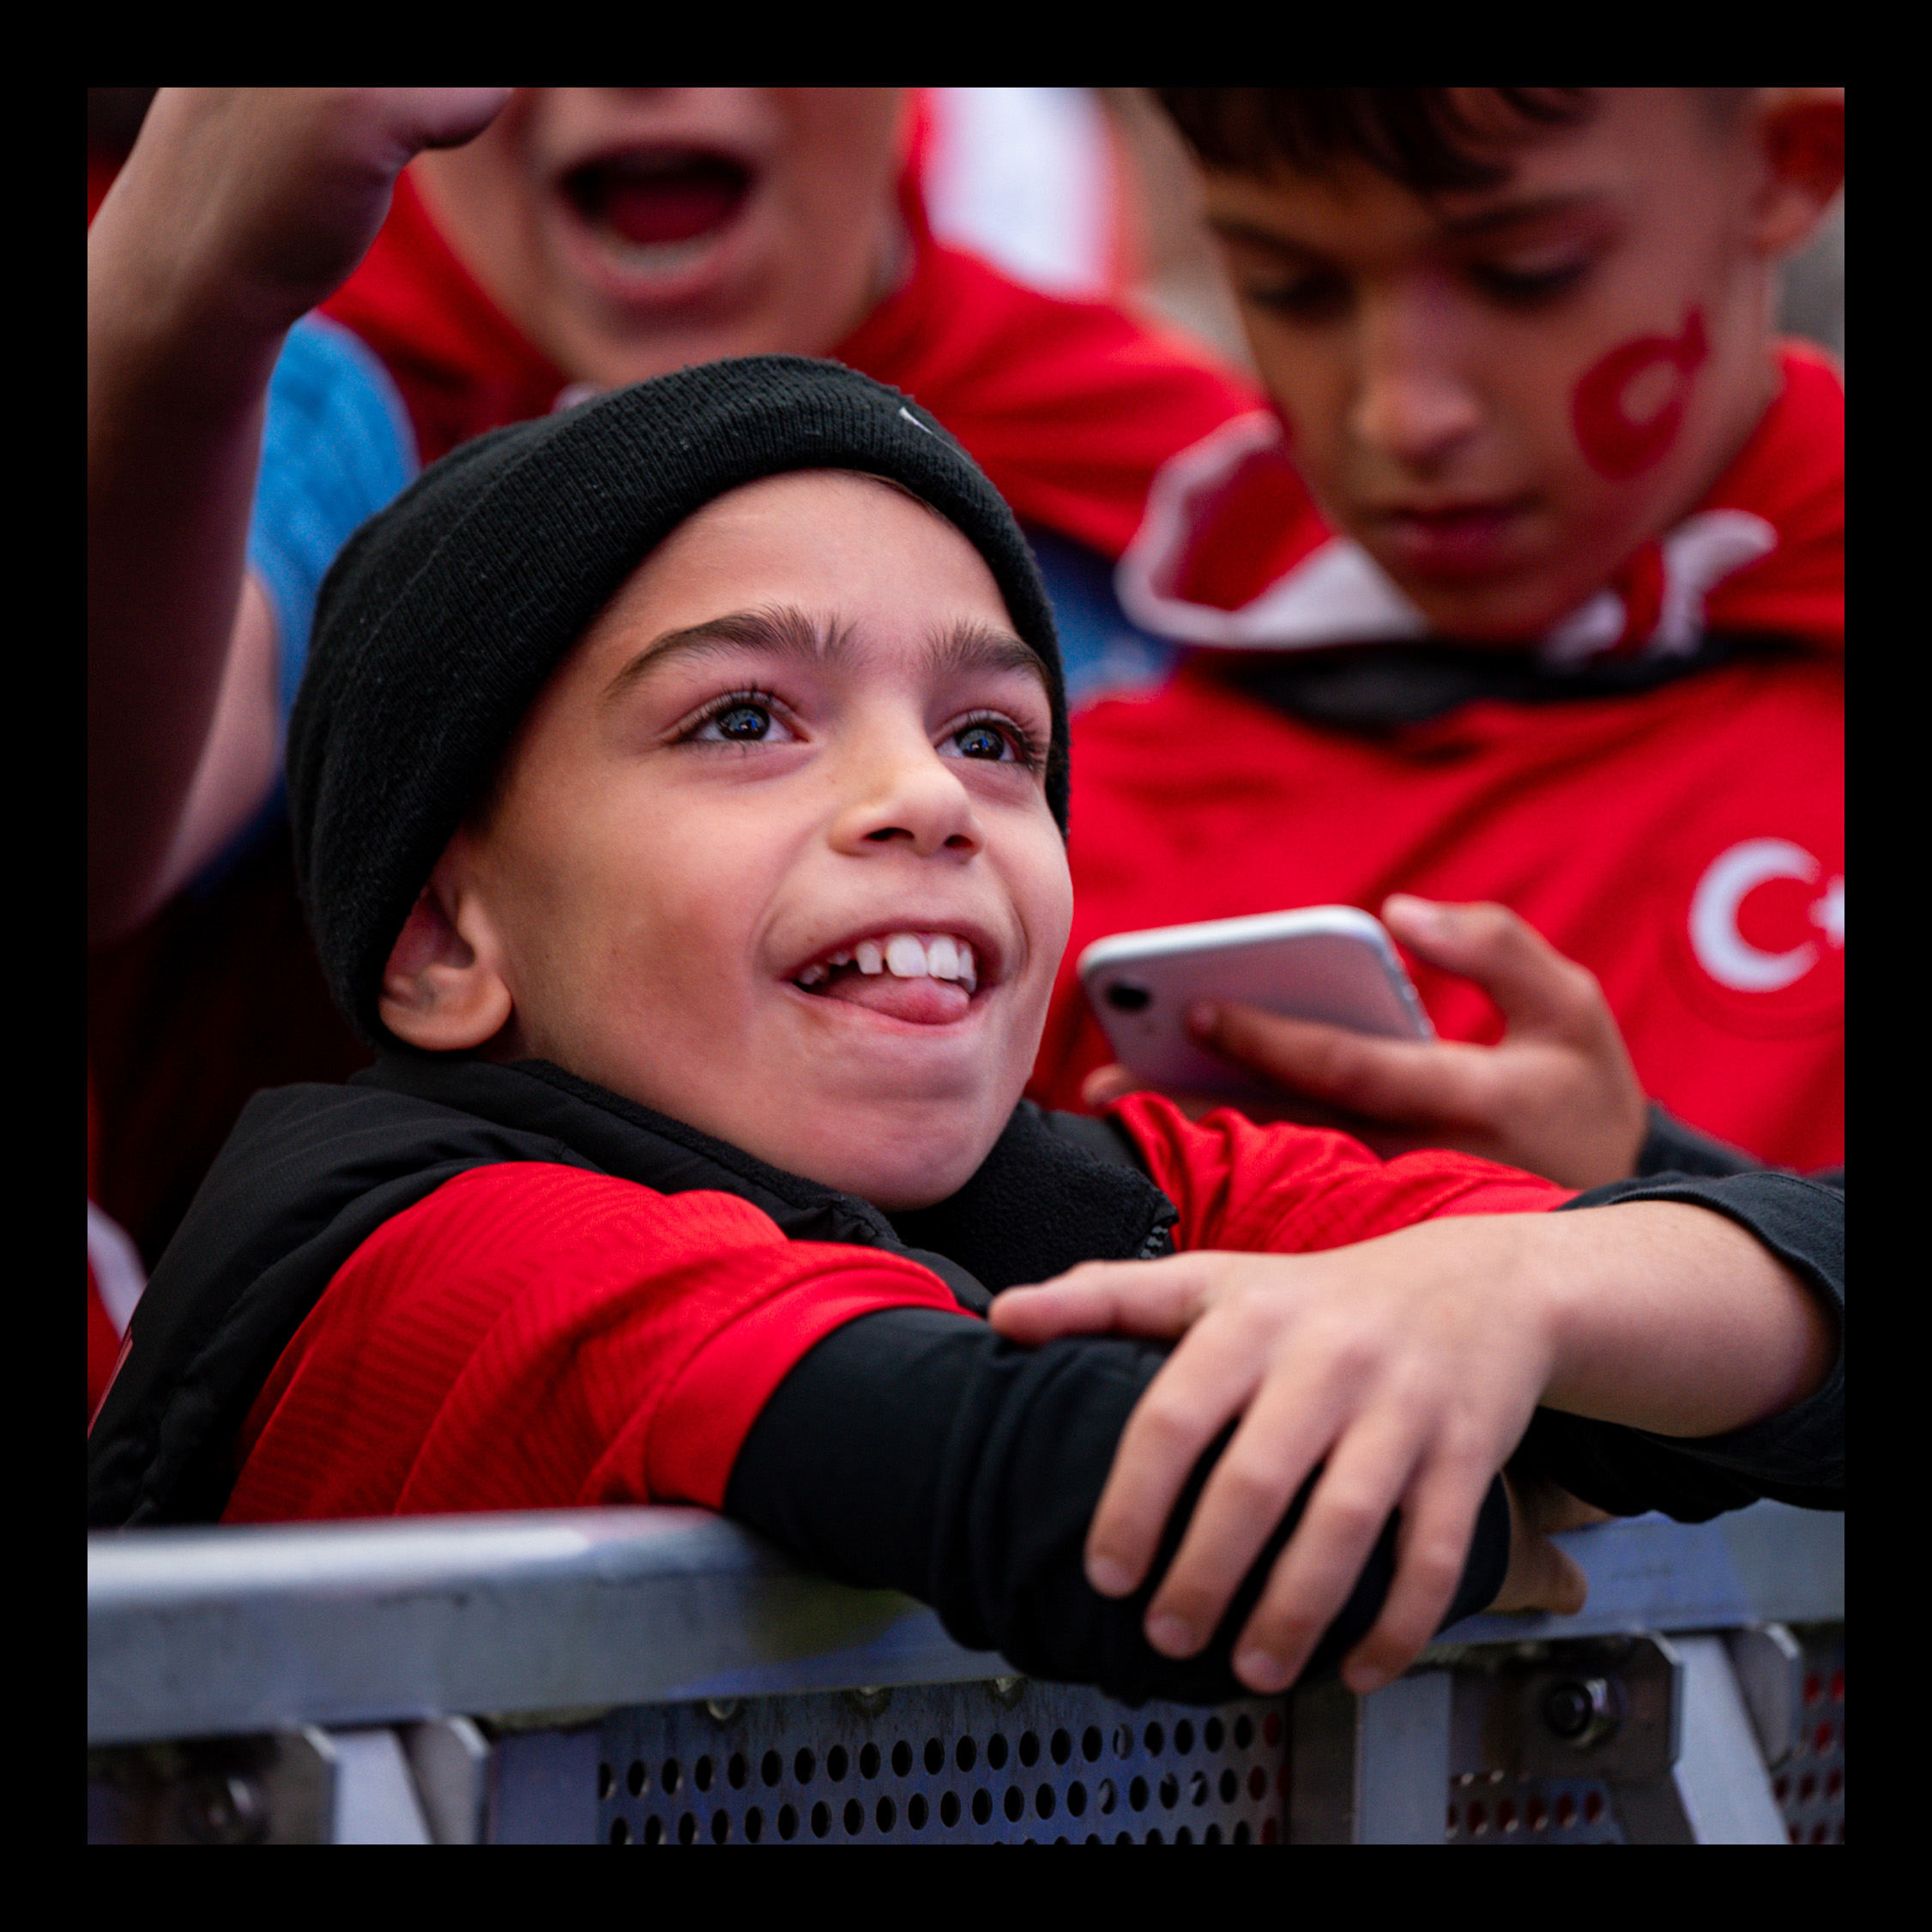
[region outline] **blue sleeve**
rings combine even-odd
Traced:
[[[353,335],[313,314],[292,329],[270,381],[264,435],[247,548],[247,563],[268,590],[277,624],[281,716],[285,727],[306,661],[311,626],[321,582],[345,540],[362,522],[388,504],[414,476],[418,467],[412,431],[402,400],[379,361]]]
[[[1125,691],[1150,689],[1165,682],[1179,654],[1174,644],[1138,628],[1120,608],[1114,589],[1114,566],[1105,557],[1055,533],[1029,527],[1025,533],[1039,565],[1053,607],[1059,637],[1070,709]]]

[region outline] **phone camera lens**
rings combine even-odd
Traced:
[[[1152,993],[1147,987],[1138,982],[1124,980],[1112,982],[1105,989],[1104,997],[1108,1004],[1116,1010],[1126,1012],[1141,1011],[1151,1003]]]

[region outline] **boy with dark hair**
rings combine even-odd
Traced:
[[[434,468],[353,540],[328,581],[289,747],[291,810],[309,913],[335,994],[383,1058],[345,1088],[288,1088],[253,1102],[154,1277],[90,1440],[92,1521],[245,1520],[630,1500],[721,1506],[837,1576],[905,1588],[936,1604],[955,1634],[1038,1673],[1204,1699],[1276,1687],[1350,1645],[1358,1687],[1402,1669],[1441,1621],[1491,1602],[1574,1605],[1579,1580],[1494,1481],[1503,1462],[1603,1506],[1706,1514],[1766,1494],[1835,1507],[1842,1419],[1840,1197],[1787,1176],[1661,1184],[1573,1214],[1561,1189],[1452,1153],[1381,1163],[1338,1136],[1219,1116],[1198,1126],[1155,1098],[1084,1123],[1017,1105],[1070,921],[1066,709],[1051,612],[1018,526],[970,459],[908,398],[835,365],[770,357],[696,368],[474,443]],[[1032,1343],[1047,1328],[1096,1322],[1098,1296],[1132,1329],[1192,1329],[1173,1354],[1124,1337]]]
[[[1202,1039],[1390,1150],[1444,1144],[1532,1166],[1573,1184],[1729,1157],[1645,1110],[1643,1095],[1758,1158],[1811,1167],[1843,1162],[1843,387],[1824,355],[1772,336],[1776,269],[1832,202],[1843,177],[1843,99],[1832,89],[1165,89],[1160,95],[1205,167],[1205,202],[1273,409],[1217,431],[1162,470],[1118,583],[1137,621],[1195,648],[1158,694],[1101,704],[1079,718],[1074,944],[1124,928],[1338,901],[1386,909],[1443,1036],[1432,1047],[1368,1041],[1232,1006],[1198,1016]],[[1034,1092],[1066,1105],[1108,1054],[1069,970],[1057,992]],[[1630,1059],[1605,1035],[1591,975],[1621,1026]],[[1086,1088],[1099,1102],[1131,1084],[1112,1068]]]

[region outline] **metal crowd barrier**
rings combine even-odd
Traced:
[[[1406,1677],[1363,1700],[1333,1681],[1213,1711],[1154,1703],[1128,1709],[1087,1689],[1023,1680],[998,1655],[961,1650],[921,1605],[814,1579],[736,1526],[697,1511],[633,1509],[90,1535],[88,1554],[89,1842],[1070,1843],[1843,1843],[1843,1518],[1764,1505],[1696,1527],[1642,1518],[1562,1537],[1591,1578],[1589,1607],[1576,1618],[1482,1615],[1447,1630]]]

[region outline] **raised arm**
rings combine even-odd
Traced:
[[[245,591],[244,552],[269,380],[287,329],[348,275],[382,223],[396,172],[420,148],[467,141],[494,116],[510,90],[162,90],[88,233],[88,896],[90,938],[108,939],[140,923],[180,879],[183,839],[210,848],[244,822],[273,783],[277,760],[275,627],[266,599]]]

